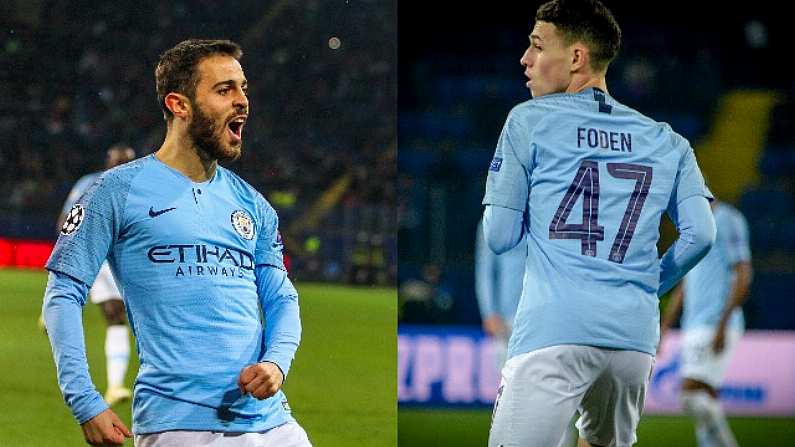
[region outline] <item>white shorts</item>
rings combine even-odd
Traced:
[[[102,265],[90,290],[90,301],[95,304],[99,304],[112,299],[122,300],[122,296],[117,285],[108,263],[105,261]]]
[[[134,445],[138,447],[166,447],[189,446],[216,447],[312,447],[307,435],[303,428],[296,422],[289,422],[264,432],[244,433],[231,433],[208,431],[197,431],[179,430],[135,436]]]
[[[707,384],[716,389],[721,385],[731,355],[743,333],[741,329],[726,329],[724,348],[720,353],[716,353],[711,349],[716,327],[700,327],[684,331],[681,352],[682,362],[681,377],[696,380]]]
[[[635,351],[615,350],[579,345],[560,345],[537,350],[508,359],[502,371],[502,380],[495,405],[488,447],[552,447],[560,445],[573,415],[578,411],[581,415],[577,423],[580,438],[601,446],[630,446],[636,442],[636,432],[654,359],[651,355]]]

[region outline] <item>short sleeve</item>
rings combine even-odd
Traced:
[[[121,229],[122,212],[130,184],[113,173],[109,172],[99,178],[66,213],[66,217],[53,251],[46,265],[48,270],[67,274],[90,286],[93,282],[102,264],[105,260]]]
[[[686,147],[679,164],[675,182],[669,207],[675,207],[684,200],[693,196],[702,196],[711,201],[715,199],[706,185],[703,176],[699,167],[693,150],[687,142],[682,137],[678,137]]]
[[[260,195],[258,195],[258,211],[260,218],[257,235],[257,241],[255,251],[255,265],[269,265],[280,269],[285,270],[283,259],[283,243],[278,226],[278,217],[275,211],[269,203]]]
[[[748,224],[744,217],[737,211],[728,222],[727,229],[728,234],[726,238],[727,248],[727,256],[730,264],[734,264],[740,262],[749,262],[751,258]]]
[[[490,164],[487,178],[485,195],[482,204],[487,205],[496,205],[524,212],[528,201],[530,176],[532,169],[530,165],[531,155],[530,157],[531,145],[528,124],[522,120],[520,113],[515,108],[507,118],[500,136],[494,156]]]

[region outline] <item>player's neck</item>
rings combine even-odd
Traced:
[[[565,93],[577,93],[590,88],[598,88],[607,93],[606,80],[604,76],[595,77],[591,76],[574,76]]]
[[[160,148],[155,154],[158,160],[181,173],[195,182],[201,182],[206,181],[214,176],[217,165],[217,160],[213,159],[206,159],[200,156],[199,150],[193,144],[186,144],[189,139],[186,134],[183,138],[177,137],[173,129],[169,129],[164,142]]]

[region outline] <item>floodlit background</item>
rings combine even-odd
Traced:
[[[536,9],[543,2],[459,4],[453,7],[401,2],[399,9],[398,243],[399,249],[399,445],[485,446],[498,375],[493,365],[490,342],[482,336],[474,289],[474,243],[488,165],[507,113],[513,106],[530,98],[519,59],[526,48]],[[755,2],[736,7],[707,7],[698,2],[619,2],[606,0],[623,30],[622,50],[608,71],[607,84],[610,95],[656,120],[665,121],[691,141],[703,171],[715,196],[738,207],[749,220],[755,277],[745,309],[748,333],[736,355],[721,396],[733,416],[730,422],[742,446],[787,445],[795,433],[795,302],[792,298],[795,282],[795,86],[779,59],[789,46],[786,23],[777,10]],[[639,429],[639,446],[695,445],[691,423],[680,414],[676,400],[678,347],[674,336],[658,357],[646,412]],[[676,236],[668,222],[663,225],[660,249],[664,250]]]
[[[160,54],[186,38],[226,38],[240,43],[244,51],[242,62],[250,87],[251,116],[245,129],[243,157],[228,166],[261,191],[279,213],[291,275],[300,292],[305,335],[286,388],[294,411],[316,445],[395,445],[395,391],[396,169],[396,3],[392,0],[345,0],[137,1],[11,0],[0,5],[0,266],[0,446],[81,445],[82,436],[57,390],[54,367],[46,337],[36,328],[46,277],[41,269],[56,236],[55,221],[68,192],[77,178],[102,168],[106,149],[115,142],[126,142],[142,157],[160,147],[166,128],[155,95],[154,68]],[[104,391],[103,326],[97,307],[87,304],[85,314],[90,362],[96,385]],[[130,424],[129,402],[116,408],[123,420]],[[132,364],[128,384],[138,368]]]

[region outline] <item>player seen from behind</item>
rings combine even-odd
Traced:
[[[604,76],[620,45],[621,30],[609,10],[597,0],[556,0],[538,7],[527,50],[520,59],[533,99],[518,105],[509,113],[490,166],[483,203],[485,236],[491,248],[498,254],[512,248],[525,236],[528,244],[525,285],[516,315],[489,438],[489,446],[551,447],[559,444],[572,415],[579,411],[578,429],[582,444],[598,446],[629,446],[636,442],[636,431],[659,336],[658,295],[670,289],[709,250],[716,233],[709,205],[710,193],[704,183],[690,143],[665,124],[656,122],[610,97]],[[656,251],[661,214],[668,212],[680,236],[660,260]]]

